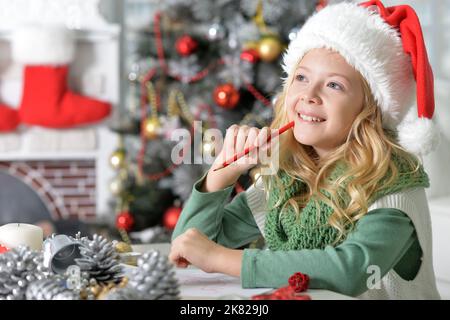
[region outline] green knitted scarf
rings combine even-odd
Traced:
[[[298,219],[291,205],[286,205],[280,216],[280,210],[287,200],[306,191],[306,183],[296,180],[290,185],[291,179],[284,171],[280,171],[278,175],[282,182],[285,188],[285,192],[280,196],[280,188],[274,188],[270,190],[269,197],[267,202],[269,210],[266,216],[265,229],[265,240],[269,249],[276,250],[324,249],[327,245],[335,246],[345,240],[345,236],[338,240],[339,232],[327,222],[333,211],[332,207],[322,201],[315,201],[313,197],[309,200],[304,208],[300,212]],[[368,202],[368,206],[383,196],[402,191],[409,188],[418,187],[429,187],[429,179],[422,166],[418,170],[414,172],[409,167],[406,160],[394,155],[391,157],[399,171],[395,182],[386,188],[382,188],[377,192],[371,196]],[[340,163],[335,166],[328,178],[333,181],[340,177],[346,171],[346,166]],[[343,187],[339,187],[338,193],[344,203],[348,203],[350,198]],[[388,173],[380,182],[381,186],[389,177]],[[323,190],[322,193],[330,200],[330,195]],[[280,206],[275,207],[281,196],[282,198]],[[320,214],[317,213],[317,205],[319,206]]]

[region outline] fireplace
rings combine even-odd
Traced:
[[[0,162],[0,197],[9,202],[1,204],[2,219],[6,213],[5,206],[9,214],[8,218],[13,221],[12,211],[15,207],[17,216],[25,213],[34,214],[42,220],[48,217],[52,220],[67,219],[77,219],[89,222],[95,220],[96,216],[96,175],[95,160],[71,160],[57,161],[51,160],[49,161],[26,161]],[[36,205],[36,213],[29,209],[31,202]],[[27,217],[23,216],[21,221],[26,222]],[[36,199],[36,194],[42,205]],[[46,209],[46,214],[41,213]],[[5,199],[7,194],[9,199]]]

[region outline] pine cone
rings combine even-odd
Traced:
[[[64,285],[65,282],[64,279],[57,277],[51,277],[53,278],[42,279],[34,282],[29,285],[26,291],[26,296],[27,300],[80,300],[80,295],[72,291],[65,288]]]
[[[0,255],[0,299],[17,300],[21,300],[25,299],[25,295],[28,285],[34,281],[43,279],[49,275],[48,269],[43,266],[43,256],[41,252],[32,250],[24,246],[20,246]]]
[[[169,262],[165,255],[161,255],[159,251],[151,251],[144,254],[142,257],[138,258],[138,267],[131,272],[128,284],[123,288],[115,290],[108,295],[105,299],[112,300],[120,299],[133,300],[174,300],[179,299],[179,286],[173,270],[172,271],[173,266]]]
[[[119,263],[119,257],[112,242],[108,242],[105,238],[100,235],[94,234],[92,240],[84,239],[80,242],[83,244],[80,249],[81,258],[74,259],[79,266],[82,272],[88,272],[90,278],[94,278],[97,282],[102,283],[113,281],[116,282],[122,278],[122,268]]]

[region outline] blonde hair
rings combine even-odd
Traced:
[[[345,142],[329,154],[323,159],[319,159],[311,146],[303,145],[296,140],[292,130],[279,137],[279,170],[283,170],[289,176],[290,180],[287,187],[291,186],[295,180],[299,180],[306,184],[307,188],[305,193],[294,196],[283,203],[282,198],[275,204],[275,208],[279,208],[280,215],[285,212],[286,206],[291,206],[294,210],[298,220],[301,210],[314,195],[313,200],[317,202],[318,215],[320,212],[319,201],[323,201],[332,208],[333,212],[329,218],[328,223],[339,232],[335,243],[342,239],[368,211],[368,203],[371,196],[382,188],[388,187],[396,181],[398,170],[391,157],[395,154],[406,160],[410,169],[416,172],[420,166],[419,160],[395,142],[395,132],[383,129],[382,124],[382,114],[373,96],[366,80],[360,75],[364,95],[363,108],[354,121]],[[270,127],[277,128],[288,122],[287,111],[285,105],[285,101],[289,85],[292,80],[294,72],[286,81],[283,90],[279,95],[275,104],[274,117]],[[272,188],[278,188],[283,195],[285,188],[278,174],[271,176],[262,176],[265,187],[267,199]],[[347,165],[348,170],[334,181],[325,179],[341,160]],[[342,202],[342,195],[339,190],[343,187],[349,197],[347,203]],[[380,182],[388,173],[390,177],[387,181]],[[328,193],[330,199],[323,195],[323,191]]]

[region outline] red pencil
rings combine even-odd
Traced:
[[[240,158],[246,155],[256,148],[258,147],[254,146],[247,147],[243,152],[236,154],[232,157],[224,162],[222,164],[220,167],[214,169],[213,171],[216,171],[224,168],[231,164]],[[272,138],[277,136],[283,133],[294,126],[295,122],[293,121],[289,123],[278,129],[278,131],[273,134],[268,136],[267,142],[269,142]]]

